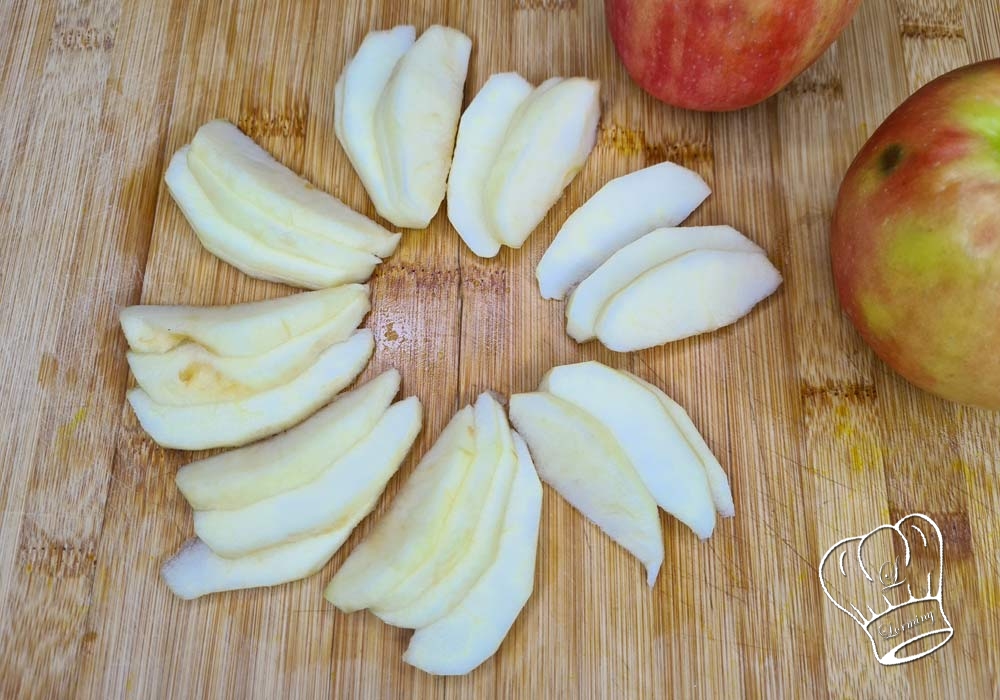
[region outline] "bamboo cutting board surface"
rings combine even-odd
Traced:
[[[3,3],[0,158],[0,422],[7,436],[0,444],[0,697],[279,697],[494,698],[773,697],[995,697],[998,684],[1000,416],[945,403],[909,387],[874,358],[841,315],[834,298],[827,251],[828,224],[837,186],[853,155],[878,123],[913,90],[947,69],[1000,54],[1000,13],[994,0],[867,0],[835,46],[776,98],[738,113],[707,115],[673,110],[633,86],[615,55],[599,0],[377,1],[15,0]],[[367,31],[410,22],[423,29],[435,21],[462,29],[475,40],[465,100],[495,71],[516,70],[535,83],[551,75],[587,75],[603,82],[600,139],[586,167],[523,248],[484,262],[466,250],[441,211],[426,231],[412,232],[372,279],[377,352],[362,380],[395,366],[426,408],[424,433],[378,507],[323,572],[301,583],[186,602],[173,598],[157,576],[161,564],[192,533],[191,514],[172,482],[188,455],[155,447],[123,401],[129,381],[117,311],[133,303],[227,303],[283,295],[290,290],[247,278],[202,250],[161,182],[166,161],[209,118],[228,117],[291,167],[369,216],[374,211],[333,134],[333,83]],[[640,565],[546,488],[534,594],[496,656],[466,678],[434,679],[401,663],[409,632],[387,627],[368,614],[341,615],[322,599],[322,589],[456,409],[487,388],[505,394],[533,389],[551,365],[594,358],[653,380],[686,407],[731,476],[738,512],[705,544],[665,515],[666,562],[654,590],[647,589]],[[702,173],[715,192],[688,223],[730,223],[764,246],[786,279],[780,291],[740,323],[710,335],[627,356],[573,343],[563,332],[563,304],[540,299],[533,268],[566,216],[611,177],[669,158]],[[895,669],[878,665],[861,630],[822,595],[816,568],[829,545],[916,511],[932,516],[945,533],[944,607],[956,631],[951,643],[925,659]]]

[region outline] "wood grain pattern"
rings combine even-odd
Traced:
[[[0,6],[0,339],[0,421],[8,435],[0,445],[0,697],[534,697],[997,697],[1000,629],[1000,465],[1000,417],[944,403],[909,387],[873,357],[841,315],[834,298],[827,248],[828,223],[840,178],[866,137],[899,102],[927,80],[958,65],[1000,54],[1000,14],[993,0],[868,0],[835,46],[780,94],[754,109],[710,116],[668,108],[638,91],[616,59],[599,0],[509,0],[503,3],[217,0],[17,0]],[[161,183],[166,159],[210,117],[232,119],[286,164],[370,216],[374,211],[333,134],[333,81],[368,30],[406,22],[450,24],[474,37],[467,101],[494,71],[517,70],[535,83],[552,74],[582,74],[602,80],[603,114],[598,144],[586,167],[523,248],[483,262],[465,250],[441,211],[426,231],[412,232],[373,278],[375,357],[363,380],[392,365],[403,371],[403,392],[425,403],[425,430],[379,508],[383,508],[456,409],[487,389],[504,395],[533,388],[551,365],[595,358],[655,381],[686,406],[731,475],[738,511],[707,544],[664,515],[667,560],[655,589],[647,590],[639,565],[547,488],[535,592],[495,659],[465,678],[434,679],[400,662],[409,635],[364,614],[344,616],[322,601],[323,585],[378,516],[368,517],[322,574],[296,584],[184,602],[173,599],[157,576],[160,565],[192,531],[190,512],[173,485],[174,471],[190,457],[152,445],[123,401],[128,378],[116,311],[135,302],[224,303],[276,296],[289,290],[247,278],[202,250]],[[540,300],[533,267],[566,216],[611,177],[669,158],[699,171],[715,192],[689,223],[730,223],[763,245],[786,277],[782,290],[741,323],[713,334],[626,356],[572,342],[563,331],[563,304]],[[923,661],[892,669],[877,665],[859,628],[825,599],[816,578],[819,559],[832,543],[913,511],[929,513],[946,532],[944,605],[957,633],[946,647]]]

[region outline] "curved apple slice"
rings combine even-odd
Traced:
[[[517,470],[517,460],[510,429],[503,417],[501,409],[499,436],[501,451],[490,481],[486,497],[478,513],[470,514],[470,518],[476,521],[471,537],[463,550],[454,554],[439,573],[435,574],[434,581],[411,602],[398,608],[386,609],[379,606],[373,610],[382,620],[397,627],[414,628],[423,627],[442,617],[458,604],[493,561],[497,553],[498,542],[510,496],[511,486]]]
[[[373,531],[351,554],[330,582],[324,593],[326,599],[344,612],[351,612],[368,607],[380,599],[421,564],[440,536],[444,513],[449,509],[469,469],[475,449],[475,434],[472,407],[466,407],[455,415],[433,446],[424,456],[393,502],[389,510],[378,522]]]
[[[612,297],[604,307],[595,327],[597,338],[610,349],[621,352],[644,349],[711,331],[733,323],[744,316],[759,302],[774,292],[782,282],[781,275],[764,254],[732,251],[698,250],[680,256],[644,273]]]
[[[492,480],[500,465],[506,446],[509,442],[509,428],[502,409],[488,392],[479,396],[475,405],[475,454],[466,476],[448,508],[441,512],[441,532],[418,566],[393,588],[379,597],[371,607],[372,612],[389,624],[397,612],[415,603],[422,595],[447,576],[448,572],[467,552],[486,504]]]
[[[333,556],[351,533],[354,525],[346,525],[317,536],[285,544],[236,559],[226,559],[212,552],[208,546],[196,538],[187,542],[161,569],[161,575],[167,585],[176,596],[188,600],[212,593],[251,588],[273,586],[305,578],[319,571]]]
[[[250,357],[266,353],[344,313],[361,299],[369,299],[369,287],[358,284],[350,284],[315,291],[298,293],[263,301],[218,306],[140,305],[126,307],[120,313],[120,323],[130,348],[140,353],[163,353],[187,341],[195,342],[217,355],[229,357]]]
[[[342,395],[294,428],[272,438],[188,464],[177,472],[176,485],[195,510],[236,510],[304,485],[316,480],[330,464],[338,460],[371,431],[386,411],[399,389],[401,379],[397,370],[390,369],[356,389]]]
[[[629,372],[622,372],[646,388],[657,397],[666,411],[685,438],[704,466],[710,490],[717,512],[724,517],[733,517],[735,513],[734,501],[728,477],[717,459],[694,424],[686,410],[663,391],[654,385]]]
[[[485,183],[493,163],[503,143],[504,135],[518,107],[532,92],[532,85],[516,73],[501,73],[490,77],[463,113],[459,125],[453,160],[447,186],[447,213],[450,221],[472,252],[481,257],[493,257],[499,252],[500,244],[492,231],[484,200]]]
[[[144,390],[136,388],[127,393],[127,397],[142,426],[159,445],[177,449],[194,450],[242,445],[279,432],[299,422],[330,400],[363,370],[375,348],[371,330],[357,331],[350,339],[326,349],[310,367],[288,383],[241,400],[190,406],[169,406],[155,403]]]
[[[592,416],[610,431],[659,506],[679,519],[703,540],[711,535],[715,524],[715,512],[704,468],[698,458],[657,399],[650,392],[619,372],[598,362],[592,361],[554,367],[545,375],[539,388],[575,405]]]
[[[404,661],[428,673],[440,675],[461,675],[472,671],[495,653],[533,592],[542,496],[542,489],[524,441],[515,432],[513,439],[518,460],[516,472],[499,539],[496,557],[459,604],[445,616],[414,633],[403,657]]]
[[[394,223],[401,219],[387,186],[385,170],[380,158],[375,136],[375,113],[376,107],[397,63],[415,43],[416,33],[414,26],[402,25],[389,30],[370,32],[364,39],[356,54],[344,68],[335,89],[335,132],[379,214]]]
[[[375,264],[353,269],[341,268],[320,263],[269,247],[249,234],[230,223],[212,204],[189,168],[187,160],[188,145],[175,152],[165,175],[168,189],[202,244],[210,253],[252,277],[312,289],[318,289],[350,282],[363,282],[371,276]]]
[[[464,87],[472,44],[471,39],[460,31],[434,24],[423,33],[397,63],[375,109],[375,139],[386,180],[387,189],[396,206],[398,217],[393,223],[410,228],[425,228],[434,216],[444,198],[463,98]]]
[[[191,149],[231,191],[239,195],[249,206],[261,209],[285,226],[329,239],[350,247],[371,252],[380,257],[386,257],[392,254],[399,242],[400,234],[390,232],[372,220],[355,211],[333,196],[317,188],[280,163],[232,124],[224,120],[214,120],[200,127],[191,143]]]
[[[501,242],[516,249],[522,245],[583,166],[596,141],[596,128],[600,113],[599,83],[582,78],[571,78],[558,81],[547,81],[522,103],[514,116],[486,182],[484,198],[494,233]]]
[[[323,532],[349,521],[356,523],[368,513],[359,509],[361,504],[375,501],[408,453],[421,427],[421,406],[417,397],[411,397],[390,407],[369,433],[350,448],[347,453],[330,462],[328,467],[313,481],[236,510],[199,511],[194,514],[195,534],[216,553],[224,557],[237,557]]]
[[[258,209],[229,190],[224,183],[194,151],[188,151],[188,166],[198,183],[213,206],[224,218],[239,229],[251,235],[267,246],[320,264],[348,268],[374,267],[381,262],[379,257],[368,251],[352,247],[325,237],[295,229],[272,217],[264,210]]]
[[[176,406],[200,404],[242,399],[288,382],[312,364],[325,349],[348,338],[371,308],[367,294],[361,293],[346,309],[328,321],[263,354],[251,357],[231,357],[219,356],[192,342],[183,343],[162,354],[127,352],[127,359],[131,370],[141,388],[157,403]]]
[[[585,279],[617,251],[655,229],[675,226],[687,218],[710,194],[710,189],[697,173],[670,162],[664,162],[625,175],[608,182],[580,207],[568,217],[537,266],[536,275],[543,299],[562,299],[572,286]]]
[[[700,249],[730,250],[762,253],[762,249],[733,228],[726,226],[705,226],[658,229],[649,233],[616,252],[576,287],[569,299],[566,309],[567,333],[581,343],[596,337],[595,326],[602,309],[610,298],[642,274],[656,266],[689,252]]]
[[[663,535],[655,501],[613,436],[600,422],[575,405],[548,393],[536,392],[512,395],[509,408],[511,421],[528,443],[540,477],[554,488],[576,509],[642,562],[646,569],[648,585],[654,584],[664,559]]]

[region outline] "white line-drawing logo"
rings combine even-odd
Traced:
[[[871,641],[875,657],[882,665],[898,665],[924,657],[945,645],[953,635],[953,629],[942,608],[943,572],[943,542],[939,527],[926,515],[915,513],[902,518],[894,525],[883,525],[865,535],[843,539],[828,550],[820,562],[819,575],[823,590],[835,605],[854,619]]]

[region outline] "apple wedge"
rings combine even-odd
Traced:
[[[446,578],[450,570],[465,556],[474,540],[478,524],[487,506],[491,484],[499,470],[501,479],[510,478],[503,459],[510,442],[510,430],[502,408],[489,393],[482,393],[474,406],[475,418],[475,454],[466,476],[448,508],[441,512],[439,534],[416,568],[390,590],[380,596],[371,607],[373,613],[389,624],[394,624],[397,614],[415,603],[436,584]],[[433,601],[427,601],[421,611],[434,607]]]
[[[139,385],[154,402],[166,405],[192,405],[242,399],[286,383],[310,366],[322,352],[332,345],[346,340],[357,327],[371,307],[367,294],[359,294],[348,306],[329,320],[269,351],[253,357],[231,357],[219,356],[192,342],[183,343],[162,354],[127,352],[127,361]]]
[[[464,87],[472,44],[471,39],[460,31],[434,24],[422,34],[396,64],[375,108],[374,117],[374,135],[389,194],[395,206],[396,219],[391,219],[396,225],[411,228],[425,228],[436,213],[444,198],[463,98]]]
[[[734,501],[728,477],[688,414],[684,408],[656,386],[629,372],[623,372],[654,394],[663,406],[704,466],[710,490],[717,512],[724,517],[733,517],[735,513]]]
[[[312,365],[288,383],[241,400],[190,406],[170,406],[155,403],[144,390],[136,388],[128,392],[127,397],[142,426],[159,445],[177,449],[194,450],[242,445],[279,432],[299,422],[329,401],[364,369],[374,349],[374,340],[370,330],[358,331],[345,341],[332,346],[323,352]]]
[[[588,413],[571,403],[544,392],[514,394],[510,400],[510,418],[518,432],[527,442],[541,479],[550,485],[574,507],[643,563],[647,572],[647,581],[650,586],[654,584],[664,559],[663,535],[656,503],[627,457],[609,431]]]
[[[458,605],[445,616],[414,633],[403,657],[404,661],[428,673],[439,675],[461,675],[472,671],[495,653],[533,592],[542,496],[542,489],[524,441],[515,432],[513,439],[518,460],[517,469],[503,523],[495,558]]]
[[[187,159],[189,168],[213,207],[232,225],[257,239],[265,246],[321,264],[351,269],[377,265],[382,261],[379,257],[368,251],[349,246],[330,238],[293,228],[231,192],[224,183],[195,151],[189,149]]]
[[[161,575],[169,589],[178,597],[189,600],[212,593],[251,588],[273,586],[305,578],[319,571],[333,556],[351,533],[354,525],[346,525],[324,534],[271,548],[241,558],[227,559],[215,554],[207,545],[196,538],[187,542],[161,569]]]
[[[499,442],[501,450],[488,487],[488,492],[479,512],[470,514],[470,520],[477,520],[469,540],[463,551],[457,551],[435,576],[433,582],[413,601],[393,609],[386,609],[379,605],[373,611],[385,622],[398,627],[413,628],[423,627],[442,617],[458,604],[496,557],[498,543],[510,495],[511,485],[517,471],[517,458],[510,429],[500,410]],[[413,577],[405,583],[412,583]]]
[[[670,162],[665,162],[639,170],[609,181],[567,219],[537,265],[536,276],[544,299],[562,299],[571,287],[587,277],[618,250],[657,228],[675,226],[688,217],[710,194],[710,189],[697,173]]]
[[[302,539],[349,523],[356,524],[368,513],[361,505],[375,502],[408,453],[421,428],[421,406],[417,397],[411,397],[391,406],[369,433],[328,466],[315,480],[236,510],[199,511],[194,514],[195,534],[217,554],[224,557],[239,557],[286,542]]]
[[[587,412],[608,429],[630,461],[657,504],[689,527],[699,538],[706,539],[712,534],[715,523],[715,511],[704,467],[683,436],[655,396],[628,377],[598,362],[592,361],[554,367],[543,378],[539,391],[547,391]]]
[[[421,564],[440,537],[444,515],[448,512],[469,470],[475,452],[475,433],[472,407],[466,407],[455,415],[431,449],[424,456],[393,502],[389,510],[377,523],[374,530],[351,554],[330,582],[324,593],[327,600],[346,613],[369,607],[391,590]]]
[[[566,309],[568,335],[581,343],[596,337],[595,325],[602,310],[609,299],[646,271],[686,253],[700,249],[727,250],[762,253],[762,249],[733,228],[726,226],[660,228],[647,234],[616,252],[580,283],[571,293]]]
[[[337,83],[335,93],[335,133],[379,214],[394,223],[401,218],[387,187],[384,171],[375,137],[375,115],[376,107],[397,63],[416,41],[415,27],[403,25],[390,30],[370,32],[364,39],[356,54],[345,67]]]
[[[604,307],[595,327],[597,336],[604,345],[615,351],[626,352],[648,348],[707,332],[733,323],[744,316],[759,302],[774,292],[782,282],[781,275],[764,254],[732,251],[698,250],[680,256],[644,273],[612,297]]]
[[[188,145],[175,152],[165,175],[168,189],[206,250],[250,276],[309,289],[320,289],[350,282],[363,282],[371,276],[375,264],[354,268],[344,268],[323,264],[271,248],[248,233],[230,223],[212,204],[189,168],[187,160]]]
[[[596,128],[600,113],[599,83],[582,78],[545,82],[519,106],[504,137],[504,141],[487,178],[484,199],[494,234],[502,243],[519,249],[583,166],[596,141]]]
[[[369,299],[369,287],[358,284],[351,284],[316,291],[299,293],[269,300],[222,306],[137,305],[124,308],[120,313],[120,323],[130,348],[140,353],[164,353],[186,341],[195,342],[215,354],[228,357],[252,357],[268,352],[344,313],[361,301]]]
[[[248,206],[259,208],[288,228],[319,236],[359,250],[368,251],[381,258],[392,254],[399,242],[400,234],[390,232],[375,222],[352,209],[333,196],[317,188],[280,163],[232,124],[223,120],[215,120],[205,124],[197,131],[191,145],[191,150],[216,175],[229,191],[239,196]]]
[[[400,376],[397,370],[390,369],[352,391],[343,394],[302,423],[275,437],[191,463],[181,468],[176,475],[176,483],[180,491],[196,511],[219,510],[237,510],[308,484],[318,478],[328,466],[342,458],[363,438],[370,433],[383,416],[400,387]]]
[[[459,124],[455,150],[447,187],[447,204],[448,218],[466,244],[474,254],[486,258],[494,257],[499,251],[500,244],[492,230],[484,199],[486,180],[503,142],[505,134],[518,107],[532,92],[532,85],[516,73],[501,73],[490,77],[463,113]]]

